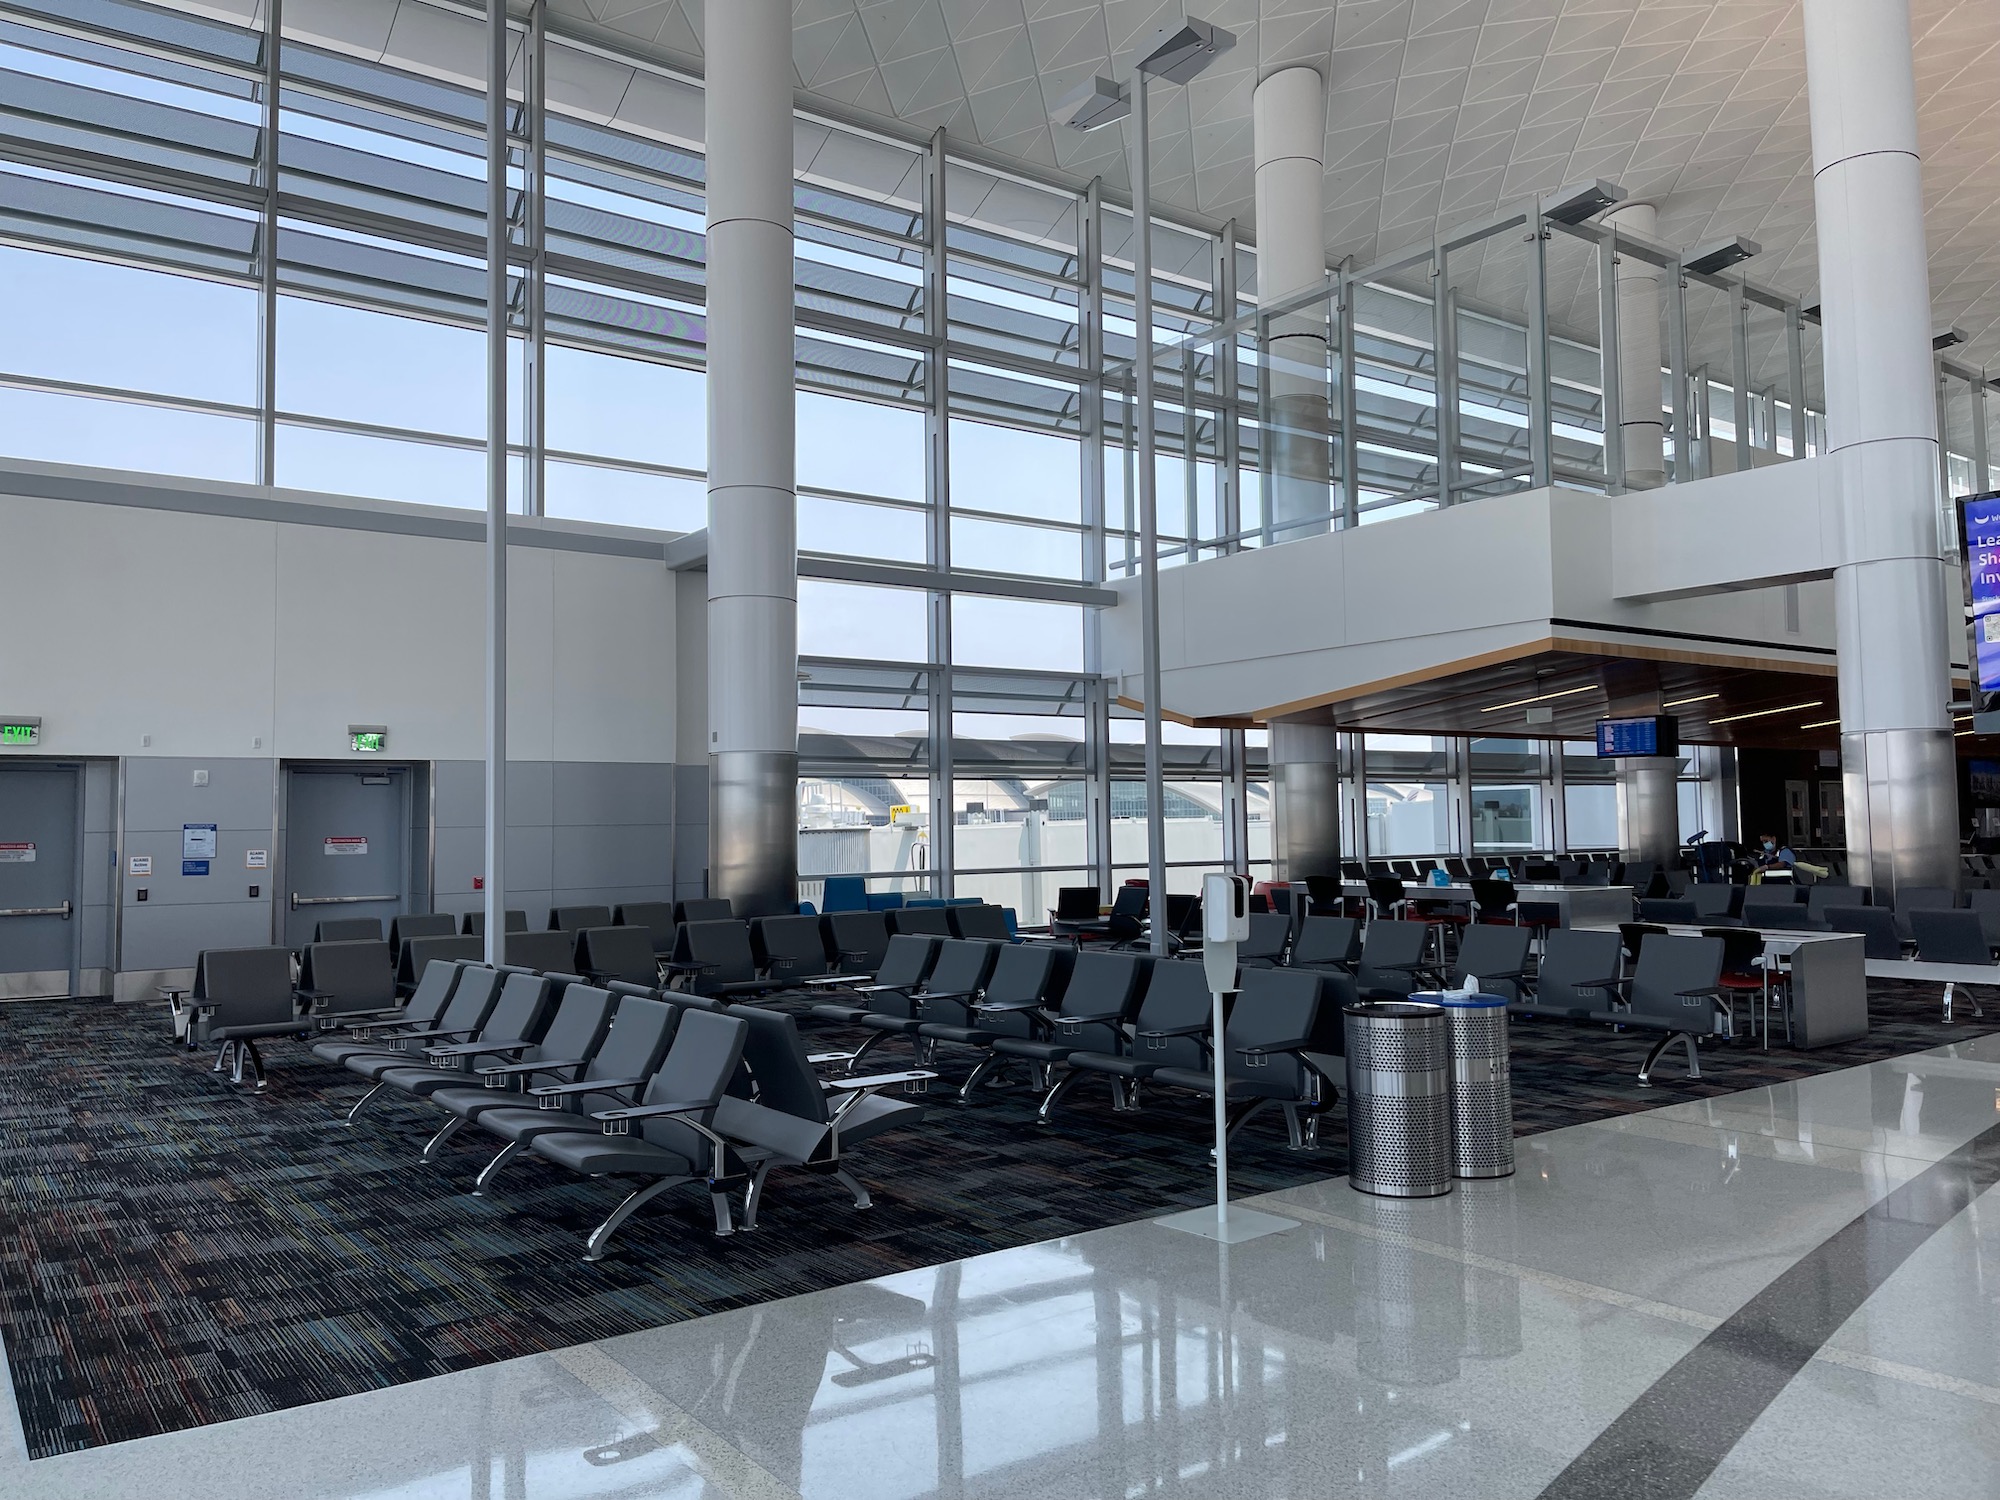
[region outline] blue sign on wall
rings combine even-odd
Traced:
[[[1961,505],[1965,562],[1971,611],[1978,686],[1982,692],[2000,692],[2000,494],[1965,498]]]
[[[181,866],[181,872],[183,876],[208,876],[210,872],[210,861],[206,859],[183,859]]]

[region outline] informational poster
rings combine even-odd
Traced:
[[[326,856],[346,856],[365,855],[369,852],[368,839],[364,836],[329,836],[324,839],[323,851]]]
[[[152,866],[153,862],[151,855],[133,855],[128,858],[128,875],[136,877],[148,877],[153,873]]]
[[[32,842],[0,842],[0,863],[36,863],[36,845]]]
[[[245,861],[245,869],[260,870],[268,868],[269,854],[267,850],[259,849],[246,850]]]
[[[1972,648],[1976,656],[1977,706],[1981,711],[1990,708],[1985,695],[2000,693],[2000,494],[1965,497],[1960,503],[1964,563],[1971,617]]]
[[[202,860],[213,859],[217,852],[217,825],[213,823],[183,824],[182,860]]]
[[[204,877],[209,875],[211,862],[207,859],[182,859],[181,874],[185,877]]]

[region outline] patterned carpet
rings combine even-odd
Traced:
[[[0,1005],[0,1320],[30,1454],[33,1458],[323,1400],[803,1292],[1134,1219],[1202,1201],[1209,1188],[1206,1103],[1156,1094],[1140,1116],[1113,1115],[1103,1088],[1080,1088],[1059,1128],[1037,1129],[1025,1091],[998,1092],[969,1110],[941,1104],[921,1127],[877,1139],[856,1160],[877,1207],[856,1214],[829,1181],[776,1177],[759,1232],[719,1242],[708,1233],[705,1196],[692,1189],[666,1195],[630,1221],[606,1262],[585,1265],[579,1247],[620,1191],[535,1162],[517,1165],[494,1200],[465,1195],[484,1150],[454,1142],[438,1167],[414,1161],[438,1114],[406,1102],[379,1108],[350,1131],[333,1126],[361,1085],[287,1040],[266,1047],[272,1086],[264,1098],[233,1092],[199,1059],[166,1046],[160,1012],[91,1001]],[[2000,1017],[1942,1025],[1933,987],[1875,986],[1873,1034],[1863,1042],[1806,1054],[1734,1043],[1704,1053],[1705,1080],[1689,1085],[1669,1060],[1650,1091],[1632,1081],[1645,1042],[1548,1022],[1515,1028],[1517,1127],[1526,1133],[1795,1078],[1928,1048],[1999,1023]],[[1344,1171],[1345,1130],[1336,1112],[1314,1156],[1285,1151],[1281,1120],[1252,1126],[1232,1155],[1235,1186],[1250,1194]]]

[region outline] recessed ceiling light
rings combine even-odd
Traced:
[[[1717,699],[1722,695],[1717,692],[1697,696],[1667,701],[1662,706],[1666,708],[1672,708]]]
[[[1481,709],[1480,713],[1491,713],[1588,692],[1595,691],[1595,684],[1584,686],[1507,702]]]
[[[1771,716],[1823,706],[1823,700],[1815,700],[1796,704],[1714,718],[1709,721],[1711,725],[1716,725]]]
[[[1799,727],[1803,729],[1808,729],[1837,726],[1841,721],[1836,717],[1832,719],[1802,723]]]

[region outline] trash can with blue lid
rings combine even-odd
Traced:
[[[1344,1007],[1350,1184],[1359,1191],[1392,1198],[1425,1198],[1450,1193],[1454,1182],[1450,1098],[1451,1051],[1447,1016],[1442,1006],[1408,1001],[1351,1004]]]
[[[1441,1006],[1446,1014],[1451,1046],[1450,1091],[1455,1176],[1464,1179],[1502,1178],[1515,1172],[1507,1000],[1500,995],[1441,993],[1414,997]]]

